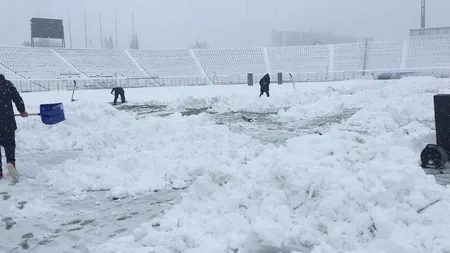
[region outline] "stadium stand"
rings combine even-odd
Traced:
[[[364,69],[374,70],[381,69],[400,69],[401,67],[403,41],[372,41],[368,43],[367,54],[365,67]]]
[[[14,47],[0,47],[0,63],[1,63],[10,70],[14,72],[18,76],[31,79],[53,79],[64,78],[68,76],[79,76],[79,73],[73,71],[73,69],[57,56],[53,50],[49,48]]]
[[[17,75],[17,74],[6,67],[1,63],[0,64],[0,73],[5,74],[3,75],[7,78],[5,79],[11,80],[24,79],[21,76]]]
[[[406,67],[409,68],[443,67],[444,66],[450,67],[450,37],[416,37],[409,40],[408,56],[406,62]]]
[[[226,49],[195,49],[194,51],[206,73],[213,81],[216,84],[222,84],[245,83],[246,79],[247,73],[254,73],[256,77],[262,76],[266,73],[266,69],[263,52],[262,48],[228,48]]]
[[[364,42],[357,42],[359,43],[339,44],[335,45],[334,66],[334,71],[359,71],[363,70],[364,66],[365,44]]]
[[[233,49],[195,49],[194,51],[206,72],[209,76],[218,75],[233,75],[246,74],[250,72],[260,74],[266,73],[263,53],[261,48],[235,48]]]
[[[177,76],[188,77],[194,77],[201,76],[197,67],[188,50],[188,49],[160,50],[138,50],[134,49],[129,51],[130,53],[151,76],[166,76],[173,77]]]
[[[58,53],[70,62],[70,63],[87,76],[92,78],[105,77],[113,77],[116,75],[120,77],[128,77],[132,78],[139,77],[143,77],[147,76],[145,72],[144,74],[132,61],[123,50],[91,49],[55,49]]]
[[[194,85],[217,84],[247,83],[247,73],[253,73],[255,84],[267,72],[271,73],[275,83],[277,72],[283,72],[283,81],[291,80],[288,74],[292,73],[294,81],[329,81],[363,77],[367,78],[378,76],[391,76],[395,73],[403,75],[417,73],[445,77],[450,75],[450,37],[439,37],[417,37],[396,41],[370,41],[342,44],[287,47],[255,48],[201,49],[174,49],[156,50],[138,49],[120,50],[98,49],[59,49],[28,47],[12,47],[0,46],[0,72],[10,79],[16,79],[28,86],[23,88],[29,91],[59,89],[64,86],[63,82],[72,79],[78,79],[83,88],[104,88],[119,84],[129,87]]]
[[[324,46],[302,46],[290,47],[268,48],[269,59],[271,64],[271,68],[273,72],[297,73],[298,72],[327,72],[328,70],[330,59],[329,60],[330,53],[329,46]]]
[[[310,80],[321,81],[325,79],[325,75],[318,75],[315,73],[327,73],[330,65],[330,47],[325,45],[319,45],[315,46],[306,46],[284,47],[273,47],[267,49],[269,59],[271,66],[272,73],[283,72],[283,80],[290,80],[289,73],[294,73],[296,81],[305,81]]]

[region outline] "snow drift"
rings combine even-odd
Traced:
[[[79,151],[78,156],[42,171],[50,183],[66,191],[80,192],[90,189],[112,189],[111,196],[122,197],[192,180],[192,184],[184,195],[182,201],[157,221],[149,220],[129,235],[92,247],[92,252],[115,252],[119,253],[154,252],[166,253],[234,252],[245,253],[260,245],[310,251],[314,253],[357,252],[445,252],[450,250],[450,218],[446,214],[450,207],[449,190],[437,184],[433,176],[427,176],[419,166],[419,152],[435,136],[430,127],[433,121],[433,95],[449,86],[449,81],[430,78],[409,78],[402,80],[381,82],[365,81],[353,81],[329,84],[297,86],[297,92],[286,86],[273,88],[271,99],[259,99],[254,89],[243,86],[209,89],[207,94],[188,94],[189,88],[182,88],[179,97],[173,94],[165,100],[173,108],[187,106],[212,106],[215,111],[248,110],[276,110],[275,120],[293,124],[320,116],[331,115],[344,108],[352,108],[358,111],[350,118],[335,124],[321,135],[305,135],[290,139],[283,146],[264,144],[245,135],[231,132],[227,127],[216,125],[207,114],[186,117],[176,114],[166,118],[150,117],[138,121],[132,113],[119,112],[105,105],[92,104],[82,100],[68,108],[71,116],[63,126],[53,128],[46,141],[37,136],[48,128],[33,122],[22,122],[20,134],[31,143],[18,143],[21,150],[41,149],[51,152],[74,149]],[[161,91],[154,90],[144,99],[151,100],[161,98]],[[441,200],[422,212],[418,210],[437,200]]]

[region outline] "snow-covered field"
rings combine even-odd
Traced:
[[[113,99],[108,90],[75,92],[76,102],[70,102],[71,92],[28,93],[22,94],[29,112],[37,112],[40,103],[63,102],[67,121],[53,126],[43,125],[37,117],[18,118],[17,145],[17,167],[23,178],[16,186],[8,185],[8,179],[0,182],[0,252],[46,252],[145,253],[149,252],[228,253],[260,252],[279,249],[318,253],[355,252],[428,252],[450,252],[450,190],[438,184],[434,177],[426,175],[419,165],[419,154],[426,144],[435,142],[433,95],[449,92],[450,80],[425,77],[416,77],[393,81],[354,80],[345,82],[296,84],[297,91],[290,85],[271,85],[271,98],[259,97],[258,86],[223,86],[126,89],[128,103],[114,108],[109,102]],[[441,200],[422,211],[417,211],[437,200]],[[255,119],[249,123],[242,116]]]

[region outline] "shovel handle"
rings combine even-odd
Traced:
[[[28,116],[39,116],[42,114],[38,113],[29,113]],[[13,116],[22,116],[20,114],[16,114]]]

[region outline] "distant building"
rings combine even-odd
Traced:
[[[429,28],[411,29],[410,31],[410,35],[411,37],[428,36],[450,36],[450,27],[435,27],[433,28]]]
[[[311,32],[285,31],[280,31],[273,29],[271,33],[272,39],[272,46],[278,47],[281,46],[297,46],[331,44],[353,43],[355,42],[364,41],[366,38],[360,38],[347,36],[343,36],[335,35],[327,33]]]

